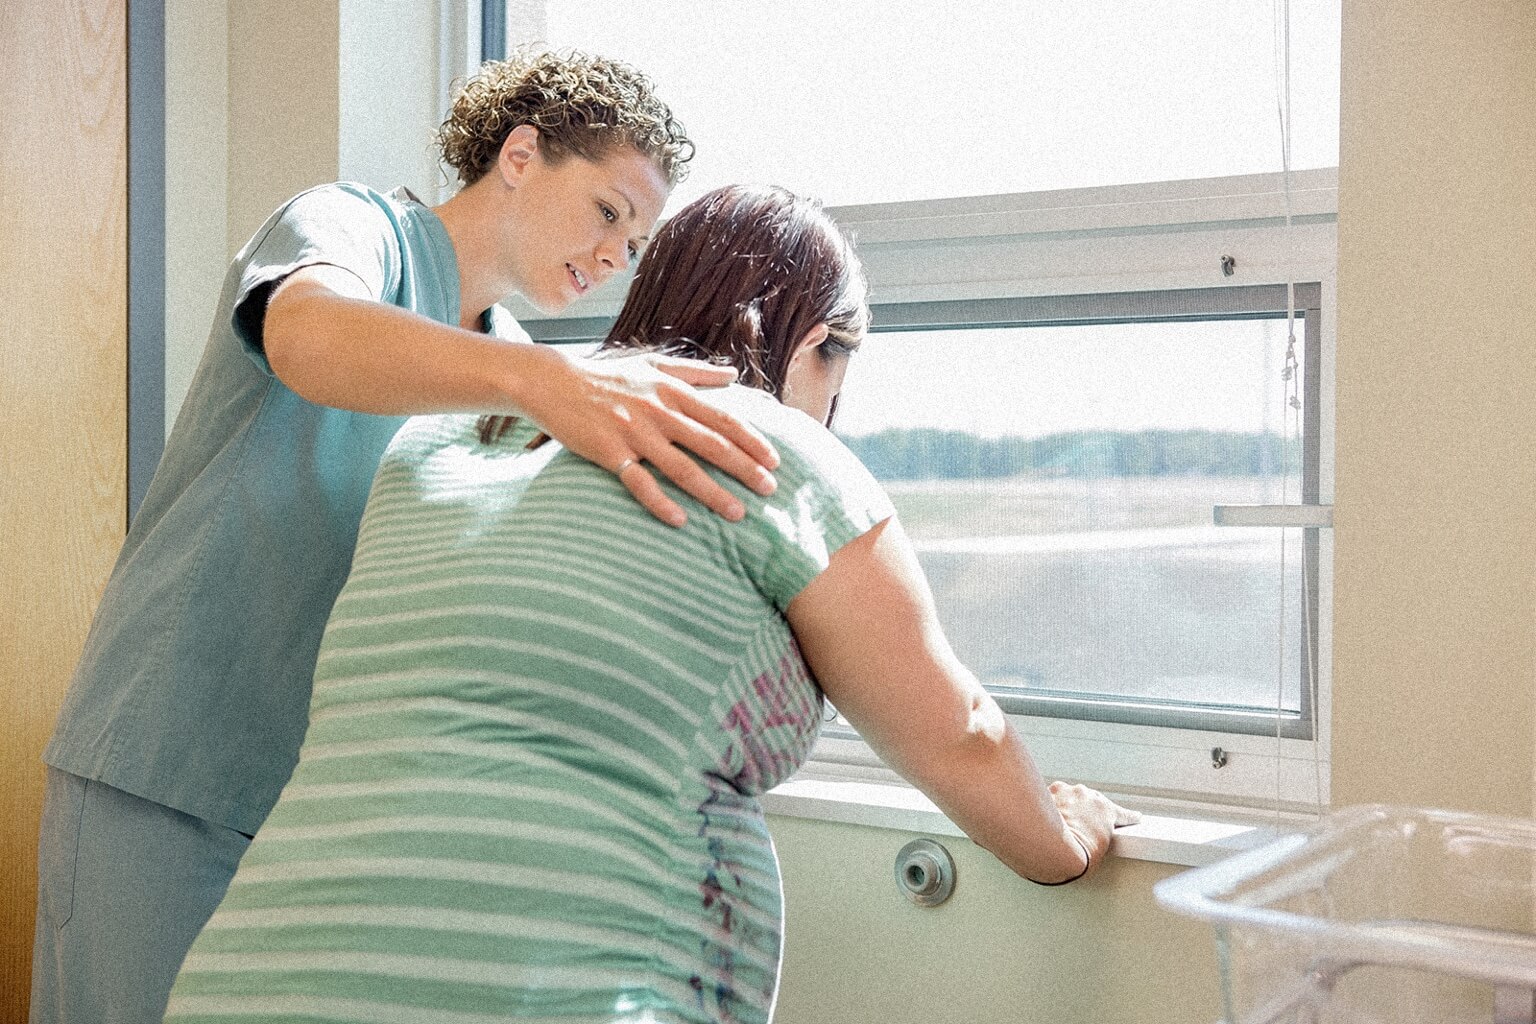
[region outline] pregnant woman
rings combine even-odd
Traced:
[[[627,496],[621,479],[545,440],[537,422],[450,416],[411,419],[386,452],[368,503],[351,572],[327,626],[316,672],[311,721],[297,770],[180,970],[167,1021],[547,1022],[763,1022],[771,1017],[779,968],[782,903],[777,866],[758,798],[806,759],[828,696],[881,754],[1005,864],[1032,880],[1054,884],[1084,874],[1106,854],[1114,826],[1134,817],[1088,788],[1045,783],[997,706],[948,649],[920,570],[881,487],[823,425],[869,319],[861,270],[848,243],[817,205],[775,188],[729,187],[703,197],[672,218],[649,249],[605,349],[703,357],[736,366],[742,383],[706,397],[768,437],[780,453],[776,492],[764,498],[716,473],[748,508],[742,523],[695,514],[681,531],[662,524]]]

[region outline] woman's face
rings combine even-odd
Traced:
[[[556,313],[628,267],[646,243],[671,190],[663,174],[649,157],[625,145],[596,162],[574,155],[552,164],[537,150],[517,168],[515,186],[516,216],[510,219],[501,247],[512,288],[542,312]]]
[[[781,395],[782,402],[803,412],[822,423],[826,423],[831,412],[833,401],[841,389],[850,357],[844,352],[836,352],[825,345],[826,327],[822,325],[813,331],[799,348],[787,368]]]

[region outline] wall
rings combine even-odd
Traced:
[[[166,107],[166,399],[166,429],[168,435],[203,350],[229,256],[227,222],[229,163],[228,84],[229,44],[228,12],[223,2],[171,3],[165,6]]]
[[[1536,350],[1536,82],[1536,6],[1522,0],[1441,5],[1350,0],[1344,4],[1338,294],[1334,764],[1335,800],[1341,804],[1380,801],[1531,815],[1536,692]]]
[[[1220,1017],[1217,968],[1210,931],[1203,923],[1170,915],[1155,904],[1150,889],[1155,882],[1182,869],[1129,860],[1112,861],[1091,879],[1063,888],[1040,887],[1021,881],[980,848],[963,839],[936,836],[956,861],[957,883],[951,899],[938,908],[919,908],[899,894],[894,879],[894,857],[912,833],[777,817],[771,823],[782,866],[786,904],[786,947],[776,1024],[822,1024],[1021,1021],[1211,1024]]]
[[[421,57],[439,54],[437,3],[407,3],[383,5],[389,16],[383,16],[377,0],[344,0],[340,4],[340,108],[337,176],[386,191],[405,183],[425,202],[434,203],[439,184],[447,180],[438,170],[433,135],[442,118],[436,61]]]
[[[228,163],[227,250],[233,255],[280,203],[300,190],[337,179],[339,142],[339,12],[337,0],[260,0],[226,3],[228,31]]]
[[[440,121],[436,64],[438,4],[362,0],[261,0],[228,4],[229,55],[228,62],[228,249],[232,256],[279,204],[303,189],[339,179],[354,180],[386,191],[403,183],[426,198],[439,180],[431,147],[431,131]]]
[[[167,279],[166,424],[169,431],[202,352],[227,263],[280,203],[306,188],[344,178],[385,190],[404,184],[432,203],[443,181],[430,138],[441,117],[438,61],[420,57],[439,53],[439,4],[367,0],[257,0],[248,2],[170,0],[166,4],[167,114]]]

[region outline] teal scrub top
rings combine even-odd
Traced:
[[[272,373],[261,346],[261,323],[269,293],[285,276],[307,265],[332,264],[354,273],[379,300],[453,326],[459,324],[459,275],[452,243],[440,219],[402,189],[388,195],[343,182],[304,192],[276,211],[235,259],[224,284],[209,341],[154,478],[108,582],[44,761],[58,768],[243,832],[256,831],[292,771],[306,727],[315,659],[325,622],[349,568],[361,514],[381,455],[403,420],[318,406],[297,395]],[[504,337],[519,331],[512,319],[493,306],[487,328]]]

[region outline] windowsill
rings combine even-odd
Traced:
[[[764,795],[763,806],[767,814],[812,819],[927,834],[963,837],[964,833],[923,794],[905,783],[834,777],[809,768]],[[1276,833],[1274,816],[1261,821],[1252,813],[1163,808],[1153,811],[1133,797],[1119,801],[1143,812],[1142,822],[1117,829],[1111,855],[1128,859],[1192,867],[1207,865],[1273,838]],[[1300,824],[1301,820],[1284,820],[1283,825]]]

